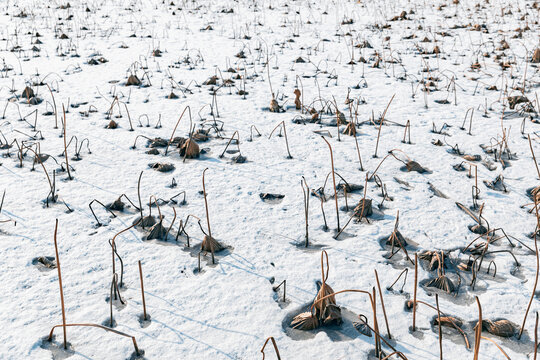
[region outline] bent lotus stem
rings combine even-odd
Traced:
[[[341,231],[339,218],[339,214],[338,199],[336,185],[335,175],[334,164],[332,147],[331,146],[324,136],[321,136],[328,146],[329,147],[331,160],[332,172],[333,183],[335,199],[336,212],[337,222],[337,230],[339,234]]]
[[[389,327],[389,325],[385,308],[383,297],[379,280],[378,274],[376,269],[374,269],[377,285],[382,308],[385,321],[385,323],[389,339],[392,339]]]
[[[270,339],[271,341],[273,346],[278,360],[281,360],[280,354],[278,349],[277,344],[274,338],[275,337],[268,337],[260,350],[263,356],[262,358],[263,360],[265,359],[265,355],[264,350]]]
[[[480,346],[480,342],[482,337],[482,310],[480,302],[477,296],[476,295],[476,300],[478,307],[479,314],[479,318],[475,331],[475,340],[474,355],[473,360],[478,360]]]
[[[165,155],[169,154],[168,153],[168,149],[174,137],[174,135],[179,124],[186,110],[189,110],[189,116],[191,120],[191,110],[189,106],[186,106],[182,113],[181,114],[174,128],[170,138],[167,144],[166,150],[165,151]]]
[[[146,320],[147,320],[146,302],[145,301],[144,288],[143,277],[141,261],[140,260],[138,261],[140,280],[141,286],[141,290],[143,309],[143,319]]]
[[[97,324],[87,323],[79,323],[75,324],[69,324],[57,325],[53,326],[50,332],[48,339],[48,341],[52,341],[53,333],[55,328],[60,327],[70,327],[74,326],[85,327],[94,327],[98,328],[123,336],[130,338],[131,338],[135,349],[136,354],[138,357],[141,353],[137,345],[137,343],[135,337],[127,334],[108,327]]]
[[[219,157],[222,159],[229,146],[234,138],[235,134],[237,137],[237,144],[239,153],[241,153],[240,150],[239,146],[240,140],[239,136],[238,131],[235,131],[229,140],[225,148]]]
[[[288,154],[288,159],[292,159],[289,148],[288,141],[285,124],[283,120],[282,122],[278,123],[274,129],[272,131],[269,136],[269,140],[270,139],[275,130],[281,125],[282,125],[284,133],[286,145],[287,150]]]
[[[212,237],[211,232],[210,222],[209,215],[207,199],[207,196],[205,188],[205,173],[208,169],[209,168],[205,168],[203,171],[202,180],[203,191],[205,203],[206,216],[207,220],[208,234],[211,238]],[[213,251],[212,254],[213,256]]]
[[[530,299],[526,310],[521,328],[518,337],[518,341],[521,337],[526,323],[527,316],[529,311],[535,295],[539,277],[540,267],[540,259],[538,250],[537,235],[537,229],[540,228],[540,218],[538,210],[538,200],[536,196],[534,197],[535,203],[536,215],[537,223],[536,228],[534,232],[535,250],[536,254],[536,270],[535,281]]]
[[[62,105],[64,117],[63,128],[64,137],[63,135],[64,145],[64,153],[66,162],[66,166],[69,180],[72,180],[72,175],[71,177],[70,169],[68,161],[68,157],[66,141],[66,122],[67,124],[66,117],[66,113],[64,105]]]
[[[64,341],[64,349],[67,349],[67,343],[66,320],[64,300],[61,272],[57,242],[58,219],[56,219],[54,235],[54,242],[55,248],[56,262],[59,279],[59,286],[61,302],[62,314],[63,339]],[[51,335],[49,336],[49,340],[51,339],[53,330],[51,330]]]

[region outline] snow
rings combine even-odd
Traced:
[[[135,337],[145,359],[256,359],[266,338],[274,336],[282,359],[366,359],[375,352],[374,338],[333,329],[348,338],[337,342],[328,329],[293,337],[287,323],[292,316],[308,309],[317,293],[316,281],[321,279],[321,249],[328,252],[330,268],[328,282],[334,290],[376,288],[374,269],[378,272],[394,347],[410,359],[432,359],[439,356],[438,330],[430,324],[436,312],[420,304],[416,315],[417,331],[411,332],[412,314],[404,305],[413,296],[414,268],[401,251],[388,260],[389,249],[380,243],[392,233],[399,210],[399,231],[413,243],[407,249],[411,257],[426,250],[444,250],[455,266],[470,257],[461,251],[478,236],[467,228],[475,223],[455,202],[471,207],[473,178],[451,167],[465,160],[451,150],[457,144],[463,154],[482,156],[477,166],[483,220],[509,235],[514,247],[504,237],[490,245],[489,251],[507,250],[517,257],[519,268],[508,251],[486,255],[473,290],[471,272],[464,272],[457,296],[418,285],[418,299],[434,305],[437,292],[442,312],[463,319],[471,350],[453,329],[443,329],[443,355],[449,359],[471,357],[478,311],[474,296],[480,299],[484,319],[507,319],[520,327],[534,286],[537,259],[531,249],[536,218],[526,191],[539,184],[527,137],[538,155],[539,66],[528,61],[539,44],[538,3],[531,1],[435,1],[245,1],[94,1],[44,2],[24,1],[0,3],[0,100],[6,116],[0,121],[1,145],[17,140],[10,149],[1,148],[0,191],[6,191],[0,215],[0,227],[0,281],[3,293],[0,297],[0,357],[8,359],[123,359],[135,357],[131,340],[97,328],[67,327],[69,351],[62,350],[62,327],[57,328],[52,343],[45,340],[52,326],[62,323],[57,270],[42,269],[32,261],[39,256],[54,256],[54,223],[58,219],[58,241],[67,323],[108,324],[112,268],[110,239],[137,221],[140,213],[123,198],[127,209],[112,216],[95,202],[92,207],[103,226],[98,226],[88,206],[94,198],[107,205],[124,193],[139,207],[137,183],[142,170],[140,193],[146,217],[150,195],[169,201],[160,204],[165,229],[177,213],[168,241],[145,240],[148,231],[136,226],[116,237],[116,246],[124,266],[123,306],[113,305],[116,330]],[[325,188],[324,209],[329,230],[325,231],[319,198],[309,196],[309,249],[304,249],[305,229],[302,176],[313,191],[322,186],[331,169],[329,148],[317,131],[328,131],[336,172],[350,184],[363,185],[391,149],[400,160],[415,160],[430,173],[401,171],[403,164],[390,155],[375,172],[389,195],[370,223],[352,221],[336,240],[337,223],[331,174]],[[189,137],[191,123],[196,130],[218,124],[222,138],[212,129],[209,141],[197,144],[207,153],[185,161],[174,144],[168,154],[150,155],[147,140],[137,135],[168,140],[185,106],[189,106],[173,136]],[[322,124],[295,124],[294,118],[309,116],[294,108],[294,89],[299,86],[305,106],[335,110],[333,98],[348,121],[354,120],[358,99],[357,138],[363,164],[361,171],[354,137],[338,133],[334,114],[321,113]],[[522,338],[505,339],[483,332],[499,344],[512,360],[533,358],[534,316],[540,305],[534,297]],[[227,247],[212,266],[209,254],[203,255],[199,274],[197,252],[207,227],[201,175],[206,167],[205,182],[212,236]],[[346,292],[335,296],[344,313],[364,314],[372,325],[371,305],[366,296]],[[20,167],[17,148],[23,143],[52,156],[43,163],[52,181],[54,171],[58,202],[46,204],[49,190],[46,174],[29,149]],[[479,146],[500,143],[504,130],[513,158],[505,168]],[[363,190],[347,195],[348,212],[343,193],[338,196],[340,223],[343,227],[364,195]],[[507,97],[520,95],[522,85],[536,112],[509,110]],[[65,170],[62,106],[66,109],[66,141],[77,135],[81,160],[75,160],[75,139],[67,149],[72,181]],[[221,154],[236,130],[245,164],[231,161],[238,153]],[[366,194],[377,210],[383,199],[377,181],[368,181]],[[142,306],[138,261],[142,262],[147,311],[151,322],[141,324]],[[504,358],[495,345],[482,339],[480,358]],[[28,84],[43,102],[33,106],[19,96]],[[192,216],[186,226],[191,248],[184,233],[175,241],[180,222],[191,214],[201,219],[201,229]],[[508,192],[491,190],[482,181],[491,181],[501,174]],[[438,274],[419,263],[418,283],[423,284]],[[277,100],[286,112],[268,112],[271,98],[268,75]],[[403,278],[391,290],[387,290],[404,268],[409,268],[403,293],[399,292]],[[174,164],[174,171],[162,173],[148,167],[154,162]],[[421,79],[438,78],[437,87],[423,93]],[[378,329],[388,338],[378,294]],[[281,201],[261,201],[260,193],[284,194]],[[369,123],[373,113],[377,122],[391,100],[382,128]],[[143,86],[124,86],[130,74],[137,74]],[[185,190],[187,204],[173,204],[169,199]],[[287,286],[285,303],[280,301],[283,293],[272,289],[285,279]],[[504,38],[510,46],[499,61],[495,57]],[[402,142],[406,121],[410,121],[411,144]],[[419,47],[429,51],[438,44],[441,55],[420,55]],[[40,53],[32,52],[36,31],[41,35]],[[498,268],[495,278],[485,272],[492,259]],[[279,127],[270,134],[283,120],[292,160]],[[468,109],[474,109],[470,135],[468,119],[460,130]],[[472,31],[469,25],[485,24],[490,32]],[[56,129],[52,95],[45,84],[52,88],[58,112]],[[447,273],[457,286],[458,277],[453,264]],[[91,66],[87,60],[102,57],[109,61]],[[249,141],[252,124],[262,133]],[[447,123],[446,136],[432,132]],[[407,10],[407,20],[389,21]],[[216,86],[201,84],[216,74]],[[119,101],[109,118],[107,113],[116,96]],[[515,28],[531,27],[517,39]],[[498,61],[514,62],[503,72]],[[224,78],[234,80],[233,87],[221,86]],[[430,184],[448,197],[435,197]],[[265,358],[276,358],[269,343]],[[111,119],[118,123],[118,129],[106,129]],[[373,68],[377,52],[381,57],[380,68]],[[353,47],[367,40],[373,48]],[[494,171],[483,165],[486,160],[493,162]],[[352,110],[345,103],[349,89]],[[346,315],[343,329],[352,328]],[[160,57],[151,56],[155,49],[163,51]],[[172,90],[180,98],[167,99]],[[470,70],[477,60],[482,68]],[[235,57],[243,49],[246,59]]]

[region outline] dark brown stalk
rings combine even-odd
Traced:
[[[332,147],[331,146],[324,136],[321,136],[328,146],[330,151],[331,158],[332,174],[334,191],[335,201],[336,210],[337,222],[337,228],[338,234],[341,230],[340,227],[339,214],[338,199],[336,186],[335,175],[334,164]]]
[[[284,121],[282,121],[273,129],[269,136],[269,140],[270,139],[275,130],[280,126],[278,125],[282,125],[284,133],[285,140],[286,142],[286,146],[288,154],[288,159],[292,159],[289,148],[287,135],[286,133],[286,129]]]
[[[388,335],[389,340],[390,339],[392,339],[389,327],[389,325],[386,313],[383,296],[381,289],[381,288],[377,271],[376,269],[374,270],[377,284],[378,290],[384,317]]]
[[[482,337],[482,311],[481,307],[480,302],[477,296],[476,297],[476,301],[478,306],[479,314],[479,318],[475,331],[475,340],[474,355],[473,360],[478,360],[480,346],[480,342]]]
[[[56,262],[59,279],[60,297],[61,299],[62,317],[63,336],[64,342],[64,349],[67,349],[67,343],[66,320],[64,300],[62,281],[61,274],[61,270],[57,242],[57,235],[58,223],[58,219],[56,219],[54,235],[54,241],[56,258]],[[52,335],[52,329],[51,332]]]
[[[71,173],[70,175],[70,170],[68,161],[68,157],[66,141],[66,114],[64,105],[62,105],[64,117],[63,127],[64,139],[64,153],[66,162],[66,166],[69,180],[72,180]]]
[[[535,331],[535,336],[534,353],[534,360],[538,359],[537,358],[538,344],[538,328],[539,316],[537,311],[536,314]]]
[[[440,360],[443,360],[442,338],[441,320],[440,315],[439,303],[438,294],[436,294],[436,302],[438,321],[438,326],[439,340],[440,356]]]
[[[537,196],[534,196],[535,203],[536,217],[537,223],[534,232],[535,249],[536,255],[536,272],[535,281],[532,292],[531,297],[526,310],[521,328],[518,337],[518,341],[521,337],[526,323],[527,316],[529,311],[535,295],[539,277],[540,267],[540,261],[538,249],[537,238],[537,233],[540,226],[540,219],[538,211],[538,200]]]
[[[395,96],[395,93],[390,100],[386,108],[383,113],[381,118],[379,127],[378,132],[376,145],[375,152],[373,156],[375,159],[377,156],[377,152],[379,143],[380,135],[385,116],[389,107]]]
[[[97,324],[91,324],[87,323],[83,324],[82,323],[78,324],[72,324],[54,325],[49,334],[48,341],[52,341],[52,340],[54,329],[61,326],[65,328],[66,327],[76,326],[83,327],[94,327],[102,329],[123,336],[130,338],[131,338],[135,349],[136,355],[139,356],[140,354],[135,337],[116,330],[112,329],[108,327]]]
[[[172,141],[177,128],[186,110],[189,110],[189,116],[191,120],[191,111],[189,106],[186,106],[186,107],[181,114],[174,128],[170,138],[167,144],[166,150],[165,151],[165,155],[169,154],[168,153],[168,149]]]
[[[417,293],[418,273],[418,256],[416,252],[415,254],[415,271],[414,290],[413,309],[413,323],[412,330],[416,332],[416,313]]]
[[[305,217],[306,230],[305,237],[305,247],[307,248],[309,245],[309,231],[308,233],[309,225],[308,219],[309,211],[309,204],[310,190],[308,185],[304,177],[302,177],[301,185],[302,187],[304,199]]]
[[[139,267],[140,281],[141,285],[141,289],[143,308],[143,319],[146,320],[147,320],[147,315],[145,299],[144,290],[143,277],[141,261],[139,259],[138,263]]]
[[[271,340],[278,360],[281,360],[280,354],[275,340],[273,337],[268,337],[270,338],[267,338],[263,346],[260,350],[263,356],[262,358],[263,360],[265,359],[265,355],[264,350],[269,340]]]

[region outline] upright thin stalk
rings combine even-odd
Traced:
[[[534,197],[537,223],[534,232],[535,249],[536,259],[536,272],[535,281],[531,295],[531,297],[526,310],[521,328],[518,337],[518,341],[521,337],[525,326],[528,313],[535,295],[539,277],[540,267],[540,261],[538,249],[537,237],[537,233],[540,227],[540,219],[538,211],[538,199],[536,195]]]
[[[202,180],[203,192],[204,197],[206,214],[208,230],[208,234],[210,238],[212,237],[211,232],[210,224],[208,207],[206,190],[205,189],[205,173],[208,169],[209,168],[205,168],[203,172]],[[212,254],[213,256],[213,251]]]
[[[66,139],[66,114],[64,105],[62,105],[64,118],[63,126],[64,140],[64,153],[66,162],[66,166],[69,180],[72,180],[71,173],[70,175],[70,170],[68,161],[68,157]]]
[[[537,311],[536,314],[535,331],[535,336],[534,353],[534,360],[538,359],[537,358],[538,344],[538,328],[539,316]]]
[[[438,326],[439,340],[440,356],[440,360],[443,360],[442,338],[442,334],[440,312],[439,303],[438,294],[436,294],[436,302],[438,321]]]
[[[478,306],[479,314],[479,320],[476,326],[475,337],[475,342],[474,355],[473,360],[478,360],[480,344],[481,339],[482,335],[482,310],[479,299],[476,295],[476,301]]]
[[[413,308],[413,323],[412,330],[416,332],[416,308],[417,304],[416,303],[417,293],[418,273],[418,256],[416,252],[415,254],[415,272],[414,289]]]
[[[64,349],[67,349],[67,342],[66,321],[63,290],[61,274],[61,269],[60,265],[58,249],[57,242],[58,219],[56,219],[54,235],[54,240],[56,259],[57,268],[59,279],[60,296],[61,300],[62,316],[63,331],[64,345]]]
[[[389,107],[395,96],[395,94],[394,94],[387,105],[387,106],[383,113],[381,118],[379,127],[378,132],[376,145],[375,152],[373,156],[375,159],[377,156],[377,152],[379,143],[380,135],[381,131],[385,116]]]
[[[142,205],[141,198],[140,186],[143,173],[143,171],[142,170],[139,176],[137,189],[138,191],[138,196],[139,204],[140,216],[141,222],[143,218],[143,209]],[[143,230],[144,228],[144,222],[142,222],[142,224]]]
[[[327,144],[330,150],[331,163],[332,169],[332,174],[334,191],[335,201],[336,212],[337,220],[337,228],[338,234],[340,231],[339,210],[338,203],[338,199],[336,185],[335,175],[334,164],[332,147],[331,146],[324,136],[321,136],[323,139]]]
[[[139,260],[138,262],[140,278],[141,288],[142,299],[143,307],[143,319],[146,320],[147,320],[147,316],[145,299],[144,290],[143,277],[141,261]]]
[[[386,313],[383,297],[379,280],[378,274],[376,269],[374,270],[377,284],[378,290],[384,317],[388,335],[389,340],[390,339],[392,339],[389,327],[389,325]]]

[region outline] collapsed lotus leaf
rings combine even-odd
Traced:
[[[243,156],[240,154],[237,156],[232,158],[232,161],[235,163],[245,163],[247,159],[247,158]]]
[[[325,319],[326,308],[331,305],[336,306],[335,296],[333,296],[334,292],[332,288],[327,284],[323,283],[320,288],[314,301],[315,315],[321,320]],[[327,298],[321,301],[317,301],[327,296]]]
[[[367,217],[373,214],[372,205],[372,200],[370,199],[362,199],[355,208],[354,211],[354,215],[361,218],[363,217]]]
[[[212,237],[208,235],[206,235],[203,240],[202,244],[201,245],[201,250],[207,252],[214,252],[214,253],[222,251],[225,247]]]
[[[116,129],[118,127],[118,123],[113,120],[110,120],[110,121],[107,126],[106,128],[109,129]]]
[[[140,80],[136,75],[133,74],[129,76],[127,82],[126,81],[126,86],[137,86],[141,85],[141,81]]]
[[[515,95],[517,96],[510,96],[508,97],[508,101],[510,108],[510,109],[514,109],[516,105],[520,104],[521,103],[526,103],[530,102],[528,98],[524,96],[520,95]]]
[[[125,205],[121,200],[121,198],[118,198],[112,203],[107,207],[111,210],[119,211],[123,211],[125,206]]]
[[[441,326],[454,327],[454,325],[460,327],[462,326],[462,321],[456,318],[449,316],[441,316],[440,318],[440,322]],[[434,325],[437,326],[439,325],[439,318],[435,316],[434,321]]]
[[[328,304],[324,310],[323,314],[322,315],[322,320],[323,324],[327,326],[332,324],[339,325],[342,323],[341,308],[338,306],[334,304]]]
[[[509,321],[504,319],[495,321],[487,320],[482,320],[482,329],[494,335],[507,338],[515,335],[516,326]]]
[[[144,227],[150,227],[157,223],[156,222],[155,218],[152,216],[149,215],[144,217],[143,218],[140,225]]]
[[[178,94],[177,96],[174,92],[170,91],[172,92],[166,97],[169,99],[178,99]]]
[[[54,257],[42,256],[35,259],[36,264],[37,263],[39,263],[46,267],[50,269],[54,269],[57,267],[55,258]]]
[[[269,108],[271,112],[280,112],[281,108],[276,100],[273,98],[270,103],[270,108]]]
[[[154,138],[156,139],[149,140],[150,142],[149,146],[152,148],[159,147],[166,147],[168,142],[168,141],[164,139],[157,137],[159,138]]]
[[[353,325],[358,332],[368,337],[372,337],[372,332],[368,325],[366,324],[368,323],[367,318],[363,315],[359,315],[359,321],[355,322],[353,322]]]
[[[400,230],[396,230],[386,241],[386,245],[392,246],[392,245],[400,247],[405,247],[408,245],[406,240],[403,235],[398,231]]]
[[[411,160],[406,163],[406,170],[410,172],[413,171],[420,173],[425,173],[430,171],[423,167],[417,162],[412,160]]]
[[[160,222],[153,225],[150,229],[150,231],[146,239],[149,240],[156,239],[161,240],[165,240],[166,238],[167,230],[163,227],[162,222],[161,220]]]
[[[344,131],[344,134],[351,136],[355,136],[356,132],[356,124],[355,126],[354,122],[349,122],[346,127]]]
[[[455,291],[455,287],[452,281],[445,275],[441,275],[441,276],[431,280],[427,283],[426,282],[426,287],[430,287],[437,288],[444,291],[449,294],[454,292]]]
[[[197,143],[192,139],[187,139],[183,144],[180,149],[180,155],[190,159],[197,158],[200,156],[200,149]]]
[[[469,228],[473,233],[483,235],[487,233],[488,231],[486,227],[480,224],[475,224],[477,225],[470,226]]]
[[[150,166],[150,167],[160,172],[167,172],[172,171],[175,169],[174,165],[167,163],[153,163],[148,165]]]
[[[295,316],[292,321],[290,325],[293,329],[304,330],[313,330],[319,327],[319,322],[316,316],[315,316],[310,312],[304,312]]]
[[[47,154],[38,154],[37,158],[35,155],[34,159],[34,163],[43,163],[51,156]]]
[[[540,63],[540,48],[536,48],[531,59],[531,62],[534,63]]]
[[[32,98],[35,96],[34,92],[32,88],[28,86],[27,85],[21,94],[21,98],[31,99]]]

